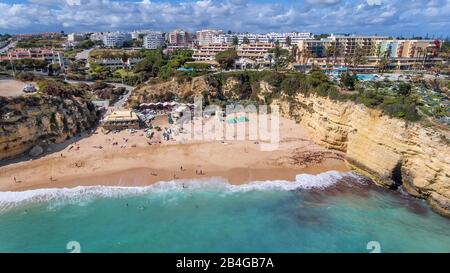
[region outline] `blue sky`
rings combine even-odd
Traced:
[[[450,0],[284,0],[278,1],[258,0],[199,0],[195,1],[189,0],[133,0],[0,0],[0,33],[22,33],[48,31],[94,31],[152,29],[166,31],[176,28],[183,28],[191,31],[207,27],[244,32],[293,31],[310,31],[316,33],[343,33],[378,34],[398,36],[424,35],[445,37],[450,36]]]

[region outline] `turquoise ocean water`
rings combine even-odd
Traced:
[[[220,179],[212,179],[205,181],[186,181],[166,182],[143,188],[83,187],[72,189],[51,189],[14,193],[0,193],[0,252],[70,252],[66,249],[68,242],[75,241],[80,244],[81,252],[369,252],[366,245],[373,240],[379,244],[381,252],[450,252],[450,220],[442,217],[431,211],[423,200],[415,199],[400,191],[395,192],[377,187],[366,180],[350,173],[328,172],[317,176],[303,175],[297,177],[296,182],[278,181],[256,182],[241,186],[232,186]]]

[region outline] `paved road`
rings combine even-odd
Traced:
[[[119,83],[108,83],[114,86],[116,88],[123,87],[126,89],[126,93],[123,97],[123,98],[118,101],[112,106],[109,107],[109,111],[112,111],[124,108],[123,106],[130,96],[135,87]],[[83,83],[91,85],[92,84],[96,82],[84,81],[79,81],[67,80],[66,82],[71,83],[69,84]]]
[[[10,48],[14,48],[15,47],[17,43],[16,41],[13,41],[9,43],[9,44],[2,48],[0,48],[0,53],[4,53],[8,51]]]
[[[76,54],[75,58],[76,60],[80,60],[82,59],[87,60],[89,55],[89,53],[94,49],[86,49],[88,50],[84,50],[81,52]]]

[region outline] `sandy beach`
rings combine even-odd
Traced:
[[[189,141],[181,143],[173,140],[149,145],[142,129],[132,134],[129,130],[105,135],[99,127],[95,132],[64,143],[51,145],[49,152],[37,159],[31,159],[26,156],[12,160],[1,162],[0,173],[0,191],[20,191],[41,188],[53,188],[74,187],[83,185],[142,186],[161,181],[168,181],[176,179],[198,179],[214,177],[222,177],[234,184],[238,184],[255,181],[280,179],[294,181],[297,174],[316,174],[332,170],[348,171],[340,153],[323,148],[311,142],[305,129],[291,120],[281,118],[280,123],[280,144],[277,150],[269,152],[261,151],[260,146],[255,141],[243,140],[228,141],[224,143],[217,141]],[[155,141],[159,141],[161,135],[157,135]]]

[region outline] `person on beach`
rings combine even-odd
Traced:
[[[17,183],[17,180],[15,176],[14,179],[14,183]]]

